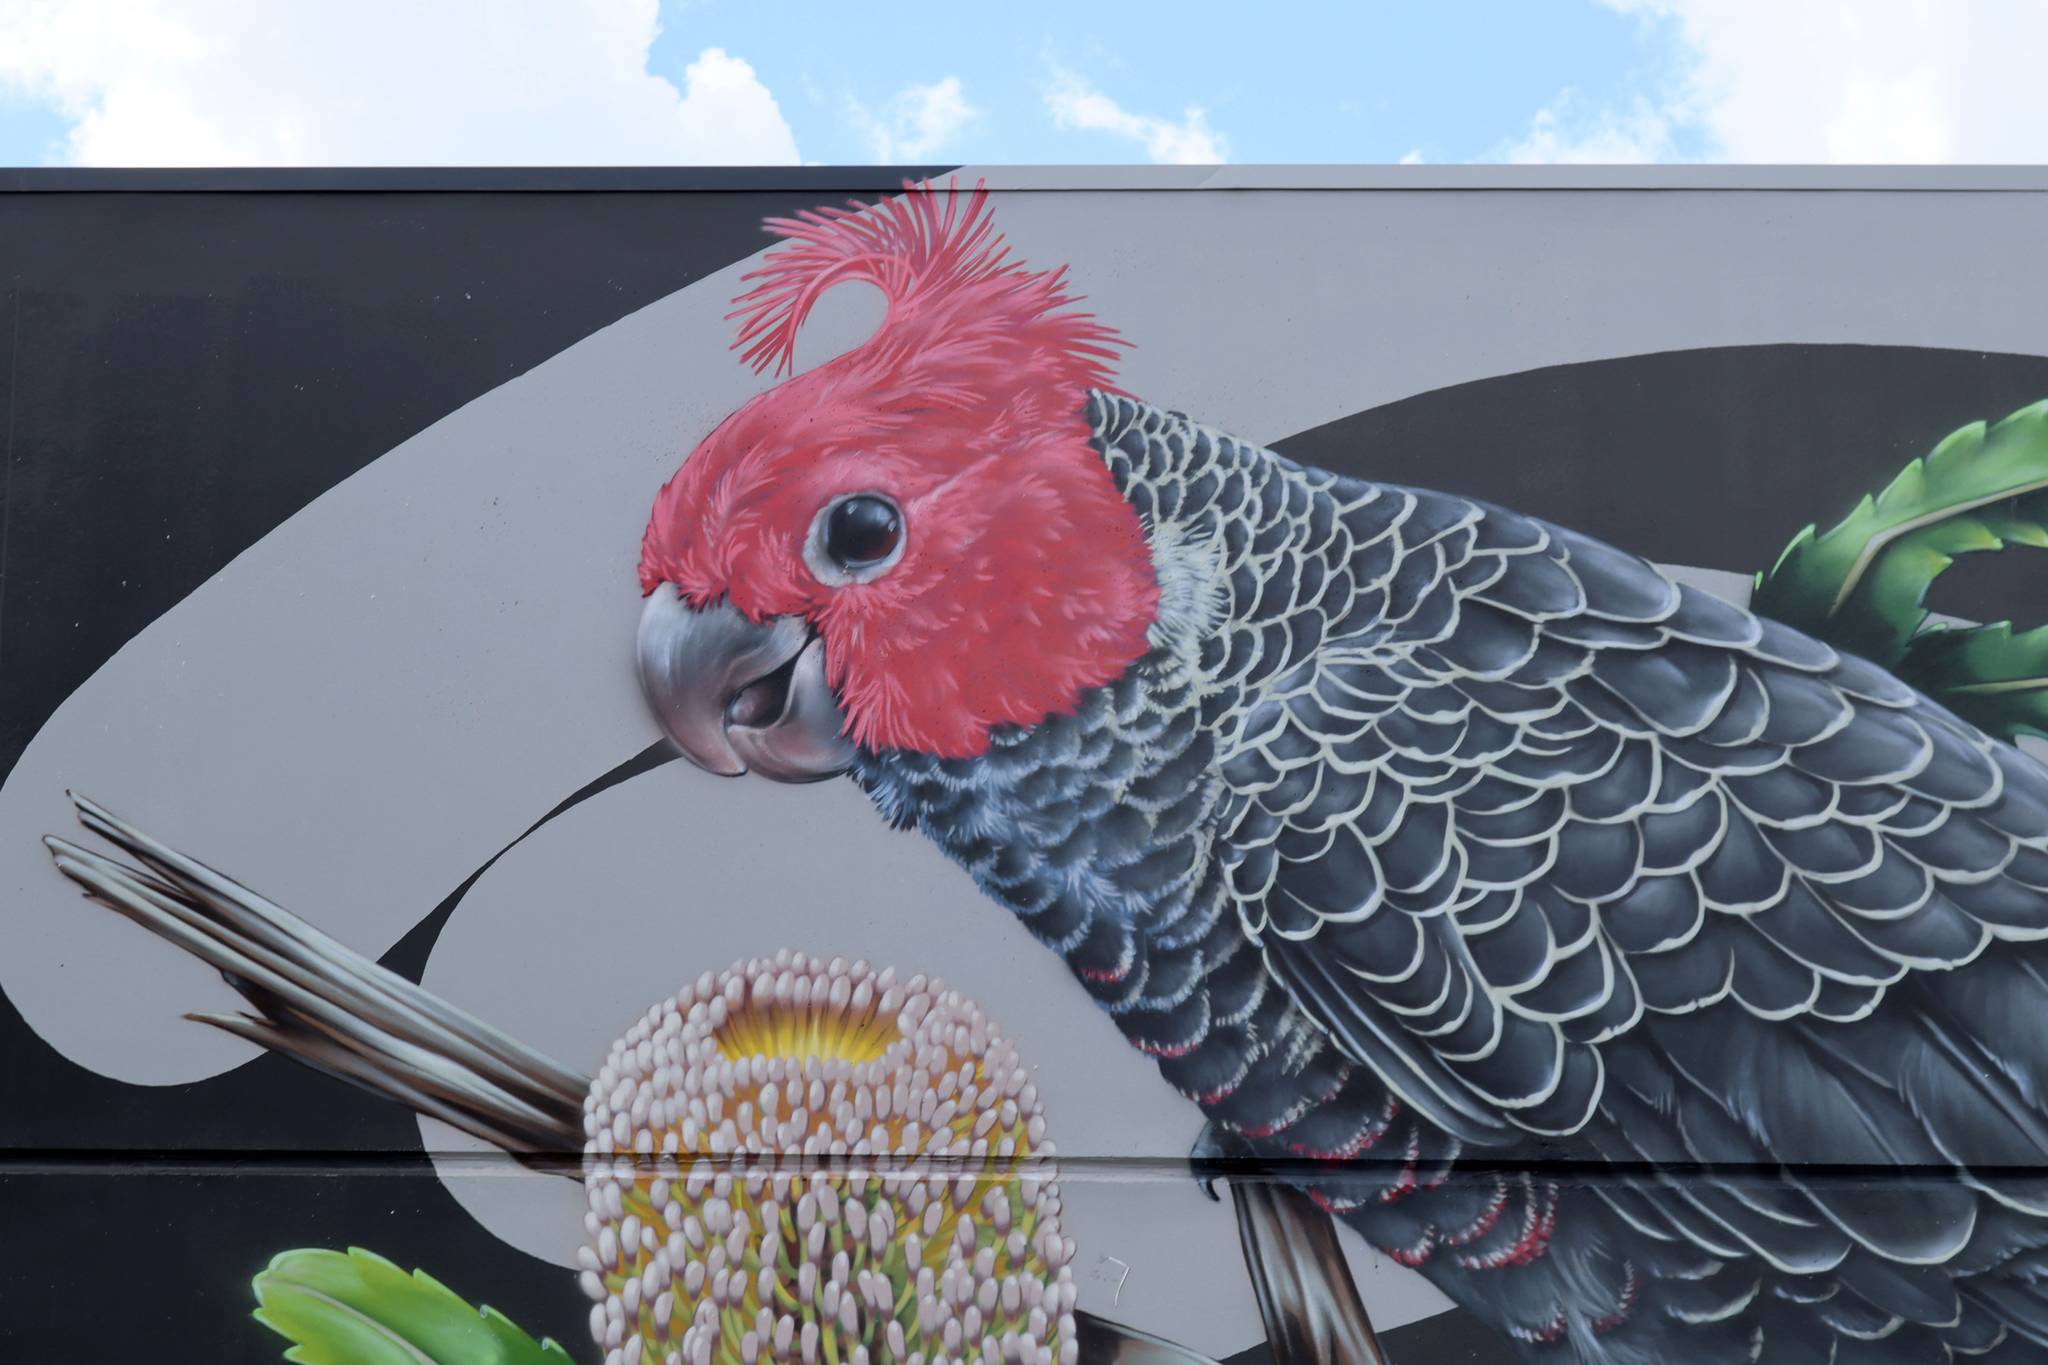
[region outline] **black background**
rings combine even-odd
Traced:
[[[899,184],[902,172],[848,177],[776,175],[696,191],[51,193],[0,194],[0,440],[0,774],[65,697],[132,635],[301,506],[409,435],[609,322],[759,248],[761,217]],[[273,1057],[194,1085],[140,1089],[95,1076],[57,1055],[0,1001],[0,1359],[57,1359],[125,1345],[164,1361],[274,1362],[283,1343],[248,1319],[248,1278],[285,1247],[367,1245],[588,1354],[584,1305],[570,1275],[506,1246],[469,1219],[424,1166],[411,1117]],[[1749,571],[1766,565],[1802,523],[1831,520],[1955,426],[2048,396],[2048,359],[1847,345],[1673,352],[1485,380],[1354,415],[1280,443],[1295,458],[1370,477],[1450,488],[1553,518],[1659,560]],[[2038,564],[2008,556],[1951,573],[1935,605],[1980,619],[2048,617]],[[1505,1360],[1505,1354],[1456,1313],[1388,1335],[1397,1363]],[[395,948],[386,961],[416,976],[439,917]],[[1199,395],[1155,394],[1164,406],[1193,407]]]

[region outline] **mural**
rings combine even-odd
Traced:
[[[2048,1236],[2027,1170],[2048,1134],[2033,1104],[2034,1044],[1999,1027],[2042,1003],[2024,945],[2048,931],[2048,769],[2005,741],[2040,726],[2048,632],[1924,630],[1924,591],[1954,553],[2043,540],[2048,404],[1956,435],[1824,536],[1805,532],[1762,580],[1750,615],[1583,535],[1458,496],[1322,475],[1110,387],[1114,334],[1070,306],[1060,277],[1008,261],[979,197],[912,193],[874,210],[803,217],[738,306],[746,355],[782,367],[819,292],[850,278],[882,289],[889,312],[869,342],[750,401],[696,449],[657,501],[642,550],[641,676],[671,738],[704,770],[803,781],[850,773],[891,823],[929,836],[1031,929],[1208,1119],[1201,1156],[1312,1162],[1292,1183],[1519,1344],[1525,1356],[1623,1362],[1840,1354],[1839,1339],[1904,1333],[1893,1357],[1989,1351],[2034,1312],[2033,1252]],[[1572,1192],[1540,1172],[1550,1162],[1956,1165],[1953,1189],[1876,1201],[1793,1185],[1761,1207],[1720,1194],[1711,1175]],[[1519,1169],[1476,1184],[1447,1179],[1468,1156]],[[2000,731],[1996,737],[1869,661],[1874,656]]]
[[[526,647],[606,689],[589,722],[625,758],[592,781],[582,738],[490,729],[447,697],[448,727],[390,739],[456,750],[467,728],[550,804],[508,845],[488,781],[402,812],[358,844],[249,788],[271,709],[306,704],[276,647],[347,618],[297,605],[254,563],[260,607],[197,628],[260,642],[216,722],[175,689],[144,707],[154,752],[179,754],[178,802],[107,733],[139,723],[80,689],[10,774],[0,837],[42,848],[7,995],[45,1042],[94,1072],[142,1084],[193,1083],[264,1053],[325,1075],[318,1102],[423,1117],[418,1146],[469,1217],[541,1257],[586,1324],[479,1259],[413,1261],[403,1219],[322,1244],[289,1233],[216,1264],[292,1359],[318,1362],[1215,1361],[1252,1345],[1271,1361],[1782,1362],[2048,1359],[2041,964],[2048,909],[2048,626],[2029,554],[2048,545],[2048,401],[2048,366],[2013,371],[2033,391],[1990,411],[1894,394],[1916,414],[1888,462],[1815,453],[1825,486],[1766,526],[1571,527],[1615,492],[1495,446],[1451,454],[1484,428],[1538,442],[1537,387],[1456,429],[1454,396],[1360,444],[1350,417],[1283,443],[1206,424],[1199,393],[1139,391],[1122,320],[1080,279],[1013,253],[986,190],[915,185],[871,203],[769,216],[780,245],[729,272],[738,359],[692,397],[691,448],[647,508],[578,482],[555,509],[612,560],[575,569],[640,616],[548,609]],[[124,985],[192,1013],[146,1045],[110,1022]],[[411,865],[470,870],[438,912],[378,882]],[[322,556],[383,563],[363,494]],[[433,629],[385,647],[421,648],[483,605],[449,592]],[[476,464],[464,505],[493,507],[518,486]],[[51,908],[60,873],[117,915]],[[369,767],[329,775],[347,804],[380,792]],[[417,921],[435,968],[384,954]],[[433,552],[474,561],[489,512]],[[488,573],[546,596],[535,566],[500,559]],[[1637,557],[1686,538],[1759,550]],[[879,295],[880,315],[839,312],[845,284]],[[639,527],[639,598],[617,577]],[[1988,397],[1987,355],[1951,363]],[[163,740],[188,720],[227,745]]]

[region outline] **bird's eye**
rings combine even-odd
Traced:
[[[861,493],[840,499],[826,508],[815,527],[807,556],[815,572],[828,581],[855,582],[868,580],[894,563],[899,556],[903,541],[903,518],[895,503],[881,494]]]
[[[872,495],[858,495],[839,502],[831,511],[825,529],[824,548],[835,562],[850,570],[871,567],[887,559],[900,544],[902,529],[901,518],[895,506],[884,498]]]

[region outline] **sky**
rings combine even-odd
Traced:
[[[2048,162],[2048,101],[2040,97],[2039,53],[2048,50],[2048,0],[1219,0],[1051,0],[1002,6],[890,0],[331,0],[0,0],[0,165],[839,164],[897,163]]]

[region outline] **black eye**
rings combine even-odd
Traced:
[[[824,529],[823,544],[827,553],[836,564],[850,571],[871,567],[887,559],[896,551],[902,536],[901,516],[893,503],[880,496],[863,494],[847,498],[832,509]]]

